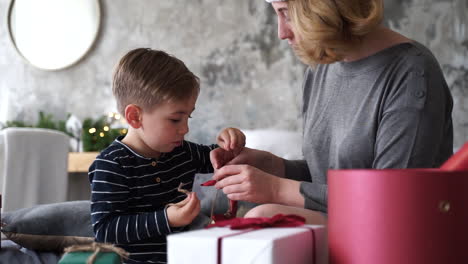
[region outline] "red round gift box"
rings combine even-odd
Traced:
[[[328,217],[329,255],[331,264],[394,264],[409,263],[413,264],[468,263],[468,171],[444,171],[437,169],[402,169],[372,170],[362,169],[360,170],[329,170],[328,175],[329,192],[328,197]]]

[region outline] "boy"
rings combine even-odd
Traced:
[[[188,120],[194,110],[199,91],[199,79],[178,59],[162,51],[141,48],[130,51],[119,62],[113,76],[113,90],[119,112],[125,117],[129,127],[127,135],[118,138],[107,148],[100,153],[89,169],[89,179],[91,183],[91,217],[96,241],[115,244],[131,253],[125,263],[166,263],[166,235],[183,230],[196,217],[200,210],[200,202],[194,193],[185,194],[179,191],[179,187],[191,190],[195,174],[214,172],[208,155],[217,145],[204,146],[185,141],[183,136],[189,131]],[[245,144],[245,136],[239,129],[227,128],[218,135],[217,142],[232,157],[241,150]]]

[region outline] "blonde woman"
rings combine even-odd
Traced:
[[[383,11],[383,0],[269,0],[277,15],[279,38],[287,41],[300,59],[310,66],[306,71],[303,86],[303,150],[304,160],[298,161],[285,160],[266,152],[247,148],[236,158],[230,161],[223,159],[222,150],[212,152],[211,156],[214,166],[219,168],[213,177],[217,182],[216,187],[222,189],[232,200],[245,200],[262,204],[249,211],[246,216],[271,216],[277,213],[292,213],[304,216],[308,223],[326,224],[327,202],[327,170],[351,168],[392,168],[437,167],[452,155],[452,98],[438,62],[426,47],[382,25]]]

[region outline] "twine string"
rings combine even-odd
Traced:
[[[93,253],[89,256],[87,260],[87,264],[93,264],[97,256],[100,252],[113,252],[117,254],[122,258],[128,259],[129,253],[123,249],[110,244],[106,244],[93,242],[92,244],[82,245],[75,245],[65,248],[64,252],[66,253],[70,252],[87,251],[93,251]]]

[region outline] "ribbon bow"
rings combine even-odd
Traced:
[[[249,228],[258,229],[270,227],[295,227],[304,225],[305,221],[305,218],[300,216],[291,214],[287,215],[277,214],[270,218],[266,217],[250,218],[236,218],[225,220],[217,221],[216,223],[208,225],[207,228],[216,227],[221,227],[230,226],[231,229],[244,229]]]
[[[68,247],[64,249],[64,252],[90,251],[94,252],[89,256],[87,260],[87,264],[93,264],[95,259],[97,256],[99,252],[113,252],[117,254],[122,258],[128,258],[129,255],[130,254],[121,248],[116,247],[110,244],[105,244],[93,242],[92,244],[84,245],[76,245]]]

